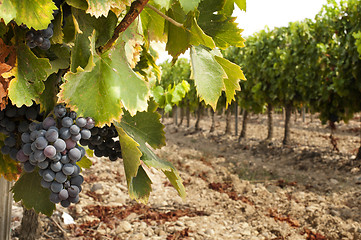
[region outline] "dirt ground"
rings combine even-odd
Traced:
[[[201,122],[202,131],[194,132],[194,119],[188,129],[185,125],[177,127],[172,124],[172,119],[165,119],[167,146],[155,151],[159,156],[173,163],[180,173],[187,191],[187,198],[183,201],[161,173],[153,169],[147,169],[152,181],[153,190],[147,205],[139,204],[129,198],[127,191],[123,167],[121,161],[114,163],[102,158],[93,158],[94,166],[84,172],[85,181],[80,202],[69,209],[59,207],[51,218],[41,215],[41,239],[164,239],[168,240],[181,239],[220,239],[224,240],[247,239],[288,239],[292,240],[305,239],[312,240],[335,239],[361,239],[361,163],[354,159],[361,142],[359,116],[347,124],[339,123],[333,135],[337,141],[338,152],[334,150],[329,138],[331,131],[327,126],[321,125],[315,115],[312,122],[308,115],[304,123],[299,116],[296,122],[292,117],[291,133],[292,143],[288,146],[282,146],[283,124],[282,116],[274,114],[275,129],[272,141],[263,141],[267,134],[267,118],[263,115],[252,115],[248,124],[247,138],[238,143],[235,135],[224,135],[225,124],[223,116],[216,116],[216,131],[209,133],[211,123],[209,117],[205,116]],[[13,239],[17,239],[17,235],[22,215],[22,209],[18,204],[14,204],[12,221]],[[68,213],[75,222],[70,225],[66,217]]]

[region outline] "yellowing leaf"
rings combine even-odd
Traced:
[[[98,17],[103,16],[101,15],[107,16],[109,11],[112,9],[116,9],[116,11],[121,12],[125,10],[127,6],[130,6],[131,2],[131,0],[87,0],[88,4],[88,8],[86,12],[98,18]]]

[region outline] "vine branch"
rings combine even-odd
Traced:
[[[154,11],[159,15],[164,18],[164,19],[168,21],[174,25],[181,28],[183,27],[183,24],[180,23],[169,17],[163,13],[153,6],[149,4],[146,4],[146,7],[148,7]]]
[[[106,51],[110,49],[115,41],[119,38],[120,33],[124,32],[130,25],[139,15],[149,0],[137,0],[132,3],[130,8],[126,15],[115,29],[112,37],[104,46],[99,48],[99,52],[101,53]]]

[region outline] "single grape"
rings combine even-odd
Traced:
[[[93,129],[95,125],[95,121],[90,117],[88,117],[86,118],[87,122],[85,128],[88,129]]]
[[[55,176],[55,174],[52,170],[48,169],[43,172],[43,176],[42,176],[45,181],[50,182],[54,180]]]
[[[16,156],[17,156],[18,149],[13,147],[13,148],[10,149],[10,151],[9,155],[12,159],[16,160]]]
[[[65,175],[69,176],[74,173],[74,165],[69,163],[68,163],[64,165],[63,164],[62,171]]]
[[[66,164],[70,162],[70,160],[67,155],[63,155],[60,161],[62,162],[60,163]]]
[[[55,119],[51,117],[47,117],[47,119],[46,117],[42,123],[42,125],[43,129],[48,130],[51,126],[55,126],[56,124],[56,123]]]
[[[60,171],[56,173],[55,180],[60,183],[64,183],[67,179],[67,176],[62,172]]]
[[[55,162],[60,161],[62,156],[60,152],[57,152],[54,157],[50,158],[51,160]]]
[[[57,193],[51,192],[53,193],[51,193],[49,198],[51,202],[55,204],[60,203],[61,199],[60,201],[59,194]]]
[[[32,132],[38,130],[40,128],[40,124],[39,124],[35,122],[31,122],[29,125],[29,131]]]
[[[25,37],[27,41],[32,41],[35,35],[35,30],[32,29],[30,30],[27,32],[26,31]]]
[[[79,201],[79,195],[75,196],[77,197],[71,197],[69,196],[68,200],[72,203],[78,203]]]
[[[35,141],[38,135],[38,131],[36,130],[37,131],[32,131],[30,134],[30,139],[31,141]]]
[[[84,179],[81,175],[77,175],[79,176],[72,177],[70,180],[71,185],[75,185],[79,187],[82,183],[83,183]]]
[[[51,43],[49,39],[44,39],[42,43],[39,45],[38,45],[41,50],[47,50],[51,47]]]
[[[51,182],[48,182],[43,179],[41,181],[41,186],[44,188],[48,188],[49,189],[51,185]]]
[[[18,132],[22,133],[26,133],[24,132],[28,131],[29,125],[29,123],[25,121],[21,121],[18,126]]]
[[[6,155],[10,153],[11,148],[8,146],[5,145],[1,147],[1,153],[4,155]]]
[[[71,185],[68,189],[69,196],[71,197],[75,197],[79,194],[79,190],[78,186],[74,185]]]
[[[111,138],[110,139],[106,139],[105,142],[106,147],[111,148],[113,148],[115,144],[114,140]]]
[[[58,139],[59,135],[58,131],[57,131],[54,129],[49,129],[45,134],[45,138],[50,142],[54,142]]]
[[[37,46],[41,45],[44,41],[44,39],[40,34],[36,34],[34,37],[34,42]]]
[[[29,158],[28,156],[24,154],[23,150],[19,150],[17,153],[16,158],[19,162],[23,162],[23,163],[27,161]]]
[[[42,129],[41,129],[39,130],[38,130],[36,135],[37,139],[39,137],[45,137],[46,130]]]
[[[75,147],[76,146],[76,142],[71,139],[67,139],[66,141],[65,139],[66,147],[67,149],[71,149]]]
[[[79,166],[75,164],[72,166],[74,167],[74,171],[71,175],[71,177],[75,177],[79,175],[81,170]]]
[[[70,202],[67,198],[66,200],[63,200],[60,202],[61,206],[66,208],[70,206],[71,203]]]
[[[37,139],[36,137],[35,144],[35,145],[38,150],[42,150],[48,145],[48,141],[43,137],[38,137]]]
[[[14,132],[16,128],[16,126],[15,122],[9,122],[5,127],[8,132]]]
[[[81,128],[85,127],[87,123],[87,120],[85,119],[86,118],[80,117],[76,119],[76,125]]]
[[[61,200],[65,200],[68,199],[69,196],[68,191],[69,190],[63,189],[59,192],[59,197]]]
[[[49,39],[53,36],[53,30],[49,25],[48,28],[40,31],[43,37]]]
[[[97,127],[92,128],[90,129],[92,137],[93,136],[98,135],[99,131],[99,128]],[[87,129],[89,129],[88,127]]]
[[[81,152],[80,150],[76,148],[71,148],[73,149],[70,149],[68,153],[68,158],[69,156],[70,160],[77,161],[81,159]]]
[[[49,158],[53,158],[56,154],[56,150],[54,146],[50,145],[48,145],[44,150],[44,155]]]
[[[65,140],[69,139],[71,136],[70,129],[67,127],[64,127],[60,128],[59,132],[60,138],[64,139]]]
[[[108,130],[105,126],[103,129],[102,127],[99,131],[99,135],[103,137],[107,136],[108,132]]]
[[[40,150],[36,150],[34,153],[34,159],[38,162],[40,162],[45,161],[46,157],[44,153],[44,151]]]
[[[32,142],[31,145],[31,150],[34,152],[39,149],[36,148],[36,146],[35,142]]]
[[[87,139],[86,140],[90,139],[91,135],[91,134],[90,130],[86,129],[82,129],[80,133],[81,134],[81,138],[83,139]]]
[[[77,118],[77,113],[75,111],[71,111],[69,114],[69,117],[74,120]]]
[[[55,193],[59,193],[63,188],[63,184],[60,183],[56,181],[53,181],[51,184],[51,188],[50,186],[51,191]]]
[[[36,166],[32,165],[29,161],[26,161],[23,165],[24,171],[29,173],[34,171],[35,167]]]
[[[60,172],[62,168],[63,164],[59,161],[55,162],[54,162],[50,164],[51,171],[52,170],[55,172]]]
[[[49,161],[43,161],[38,163],[37,162],[37,166],[41,169],[45,169],[44,170],[48,168],[49,164]]]
[[[77,141],[81,140],[81,134],[79,133],[75,135],[72,135],[71,139],[75,142],[79,142]]]
[[[63,118],[66,114],[66,108],[62,105],[57,105],[56,107],[55,105],[54,112],[55,116],[58,118]]]
[[[118,158],[117,154],[114,150],[114,152],[111,152],[109,155],[109,159],[112,161],[116,161]]]
[[[68,128],[72,126],[73,124],[73,119],[69,117],[65,117],[63,118],[61,123],[63,127],[67,127]]]
[[[63,152],[66,148],[66,142],[62,139],[57,139],[54,143],[53,145],[55,148],[57,152]]]
[[[80,127],[74,124],[75,125],[70,126],[70,132],[72,135],[76,135],[80,133]]]
[[[22,148],[24,154],[28,156],[34,151],[31,149],[31,144],[29,143],[27,143],[23,145]]]

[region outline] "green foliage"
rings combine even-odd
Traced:
[[[162,171],[167,177],[181,196],[185,197],[185,191],[178,173],[172,164],[158,158],[149,147],[158,148],[165,144],[163,126],[160,122],[160,116],[155,111],[157,107],[150,98],[152,93],[157,101],[165,107],[202,100],[214,107],[223,90],[229,104],[239,88],[239,79],[245,79],[240,68],[222,57],[217,49],[232,46],[243,46],[244,40],[232,14],[235,4],[244,11],[246,6],[245,0],[150,0],[149,5],[143,6],[138,2],[127,0],[68,0],[57,9],[52,0],[2,0],[0,4],[0,38],[14,58],[14,65],[7,64],[8,57],[0,58],[0,65],[5,63],[9,70],[1,71],[1,79],[9,83],[9,88],[5,90],[5,100],[9,99],[19,107],[23,105],[29,106],[34,102],[39,103],[42,111],[49,113],[56,103],[64,103],[79,115],[93,117],[97,126],[110,125],[116,122],[123,153],[125,170],[130,196],[146,203],[151,191],[151,182],[146,173],[146,167],[153,167]],[[17,201],[22,200],[26,206],[50,215],[55,206],[49,205],[48,192],[40,187],[39,177],[35,174],[24,174],[14,187],[14,196]],[[39,30],[46,29],[51,22],[54,26],[50,49],[42,50],[37,47],[31,49],[27,46],[25,37],[28,30],[32,28]],[[178,69],[167,72],[167,68],[163,67],[163,75],[155,62],[156,54],[151,53],[153,41],[162,41]],[[177,65],[176,58],[188,49],[192,49],[192,69],[189,63],[181,60]],[[1,160],[2,174],[8,174],[15,165],[11,167],[5,166]],[[91,163],[89,159],[84,158],[79,164],[83,167],[88,167]],[[38,193],[42,200],[37,202],[33,202],[34,193]],[[33,193],[24,190],[28,183]],[[212,76],[211,82],[202,75]],[[190,80],[191,71],[195,81]],[[129,18],[140,13],[140,17]],[[209,68],[210,63],[215,69]]]
[[[15,184],[12,189],[12,191],[14,194],[14,200],[17,202],[22,201],[22,204],[28,209],[33,208],[36,212],[40,212],[46,215],[51,216],[55,208],[55,204],[51,203],[49,199],[50,194],[50,190],[42,187],[40,184],[41,178],[38,173],[38,171],[34,171],[31,173],[27,173],[23,174],[20,178]]]

